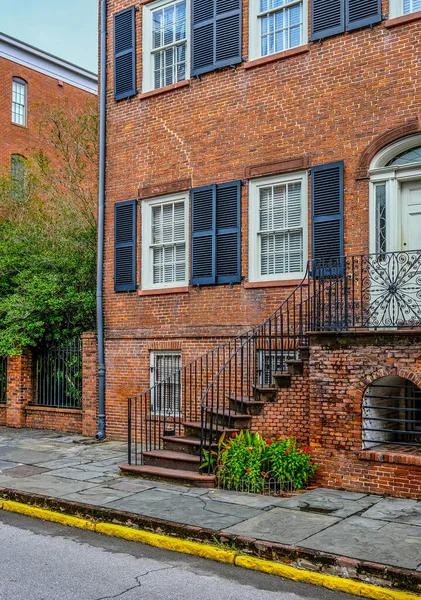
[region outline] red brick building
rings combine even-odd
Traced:
[[[48,108],[68,104],[76,110],[84,106],[88,98],[96,97],[97,91],[97,78],[95,74],[0,32],[0,171],[2,175],[11,173],[12,177],[19,181],[24,177],[25,161],[34,151],[43,150],[51,156],[51,148],[40,134],[39,125]],[[6,358],[0,357],[0,424],[21,427],[27,426],[82,431],[82,410],[67,410],[33,405],[34,397],[34,367],[32,353],[26,352],[22,356],[8,357],[6,386]]]
[[[421,37],[421,4],[416,0],[262,0],[108,0],[107,137],[105,244],[106,407],[108,436],[124,439],[127,435],[127,397],[139,394],[136,401],[137,433],[150,440],[143,466],[180,466],[197,471],[198,461],[168,454],[168,450],[196,454],[200,430],[203,440],[244,424],[270,436],[291,431],[314,447],[320,464],[319,479],[325,485],[406,495],[421,494],[421,269],[421,122],[419,48]],[[171,428],[177,440],[162,440]],[[180,376],[167,377],[180,366]]]

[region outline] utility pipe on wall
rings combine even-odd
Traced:
[[[97,262],[97,289],[96,293],[97,309],[97,333],[98,355],[98,395],[99,401],[97,431],[96,436],[97,440],[104,440],[106,433],[105,394],[105,377],[106,373],[105,366],[104,329],[103,306],[103,273],[104,251],[104,223],[105,189],[106,143],[106,65],[107,21],[107,0],[101,0],[100,11],[100,129],[99,152],[99,186],[98,219]]]

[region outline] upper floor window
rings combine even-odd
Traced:
[[[302,45],[305,41],[305,29],[307,21],[306,10],[306,0],[260,0],[250,3],[250,56],[251,60],[287,50]]]
[[[12,122],[19,125],[26,126],[26,119],[27,97],[27,85],[25,81],[19,78],[14,77],[12,81]]]
[[[389,18],[393,18],[413,13],[421,10],[421,0],[390,0],[389,8],[390,12],[389,14]]]
[[[301,173],[294,176],[282,176],[253,181],[250,184],[250,214],[249,218],[250,226],[250,243],[249,250],[250,270],[249,277],[250,281],[286,279],[299,277],[304,273],[307,256],[307,232],[306,228],[307,214],[307,200],[306,175]]]
[[[188,284],[187,267],[187,198],[183,195],[178,195],[173,197],[157,198],[142,203],[142,237],[143,241],[142,256],[142,289],[148,289],[183,286]]]
[[[188,2],[184,0],[171,2],[160,0],[144,6],[143,21],[143,91],[148,91],[166,86],[185,80],[189,77],[188,25]]]

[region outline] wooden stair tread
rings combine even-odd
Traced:
[[[121,471],[134,474],[155,476],[170,479],[180,479],[194,482],[213,483],[215,479],[215,475],[201,475],[199,472],[195,473],[191,471],[180,470],[154,466],[150,465],[130,465],[126,463],[121,463],[119,467]]]
[[[200,445],[200,439],[198,438],[193,437],[189,436],[164,436],[161,438],[163,441],[174,442],[176,443],[190,445],[199,447]],[[211,444],[217,446],[216,442],[215,444]]]
[[[201,422],[199,421],[194,421],[190,422],[183,422],[183,426],[189,428],[197,428],[201,429]],[[237,431],[237,428],[223,427],[218,426],[214,428],[215,432],[221,433],[228,432]],[[205,429],[209,429],[209,423],[204,423]]]
[[[181,461],[195,463],[199,464],[200,460],[199,456],[187,454],[185,453],[166,450],[153,450],[151,451],[145,451],[142,455],[146,456],[158,458],[168,459],[176,461]]]
[[[205,410],[209,413],[214,414],[219,416],[223,416],[228,418],[239,419],[251,419],[250,415],[246,415],[242,413],[220,409],[216,410],[217,409],[208,408]]]

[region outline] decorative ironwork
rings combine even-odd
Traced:
[[[270,472],[261,477],[252,480],[246,477],[238,478],[233,476],[225,466],[216,470],[216,487],[228,491],[233,491],[247,493],[255,493],[267,496],[281,496],[295,491],[295,487],[292,481],[279,480],[273,477]]]
[[[7,356],[0,356],[0,404],[6,404],[7,379]]]
[[[40,349],[37,354],[35,368],[36,378],[36,405],[60,408],[81,408],[82,390],[82,355],[80,338],[69,342],[65,345]]]

